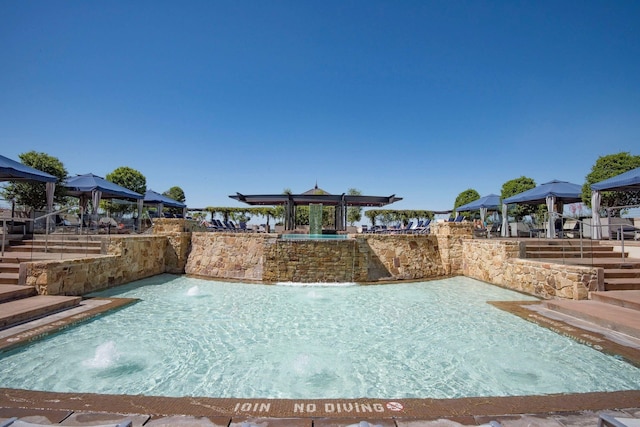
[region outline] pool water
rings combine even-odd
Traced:
[[[527,395],[640,389],[640,370],[617,358],[602,353],[486,304],[488,300],[526,300],[526,296],[464,277],[417,283],[363,286],[302,287],[217,282],[163,274],[95,295],[139,298],[141,302],[6,354],[0,360],[0,384],[4,387],[65,392],[254,398],[455,398],[475,396]]]

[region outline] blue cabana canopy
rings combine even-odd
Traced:
[[[52,211],[54,199],[55,185],[58,179],[54,176],[50,174],[31,167],[0,155],[0,181],[26,181],[45,182],[46,199],[48,211]],[[50,219],[47,216],[47,221]]]
[[[616,176],[591,185],[591,190],[602,191],[635,191],[640,190],[640,168],[636,168]]]
[[[547,232],[547,237],[552,238],[556,238],[555,227],[555,212],[554,207],[556,202],[569,203],[581,202],[582,189],[580,185],[558,180],[553,180],[503,200],[503,219],[502,234],[505,238],[509,232],[507,216],[507,205],[512,204],[546,204],[549,214]]]
[[[52,175],[23,164],[0,155],[0,181],[23,181],[54,182],[58,181],[56,177]]]
[[[67,188],[67,194],[72,196],[79,197],[99,191],[101,192],[101,199],[113,199],[136,200],[140,200],[145,197],[140,194],[102,178],[91,173],[68,178],[63,186]]]
[[[601,200],[600,191],[640,191],[640,168],[636,168],[613,177],[591,185],[592,195],[591,199],[592,215],[592,239],[602,239],[601,221],[599,213]]]
[[[560,201],[566,203],[573,203],[582,201],[581,195],[583,190],[580,185],[557,180],[553,180],[503,200],[503,204],[545,204],[548,197],[555,197],[556,201]]]
[[[152,190],[147,190],[144,196],[144,204],[161,204],[166,207],[178,208],[182,208],[182,209],[186,208],[186,204],[180,202],[170,198],[162,194],[156,192]]]
[[[97,215],[97,209],[101,199],[116,199],[137,201],[138,218],[142,212],[143,195],[116,184],[96,175],[89,173],[90,174],[78,175],[67,179],[64,185],[67,190],[68,195],[80,198],[81,216],[83,220],[86,212],[89,200],[91,200],[93,205],[93,215]]]
[[[500,210],[500,196],[493,194],[488,195],[481,198],[456,208],[456,211],[472,211],[479,210],[483,208],[495,210]]]

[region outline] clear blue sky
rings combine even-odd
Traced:
[[[227,196],[240,192],[246,194],[281,193],[286,187],[299,194],[316,185],[336,195],[355,187],[366,195],[398,195],[405,199],[391,207],[401,209],[451,209],[458,194],[471,187],[483,195],[500,192],[503,182],[525,175],[540,184],[555,178],[581,184],[599,156],[625,151],[640,155],[640,1],[398,1],[394,0],[250,1],[22,1],[0,0],[0,154],[18,160],[18,155],[32,149],[60,158],[71,175],[91,172],[103,176],[123,165],[145,174],[148,188],[162,193],[174,185],[184,189],[189,207],[243,206]]]

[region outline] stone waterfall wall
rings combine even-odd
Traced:
[[[271,234],[204,232],[193,232],[191,238],[191,250],[185,268],[185,274],[221,279],[232,279],[252,281],[263,281],[265,252],[269,246],[275,244],[276,236]]]
[[[269,282],[291,281],[296,282],[367,282],[385,280],[415,280],[442,277],[447,274],[438,249],[438,238],[430,235],[356,235],[344,240],[298,240],[294,241],[280,240],[275,234],[231,233],[193,233],[191,249],[185,269],[186,274],[223,279],[251,280]]]

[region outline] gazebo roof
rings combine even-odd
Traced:
[[[255,195],[246,195],[238,193],[229,197],[238,201],[246,203],[250,205],[267,205],[271,206],[284,205],[292,201],[294,205],[318,204],[329,205],[339,205],[343,202],[348,206],[375,207],[381,207],[403,199],[392,195],[387,197],[381,196],[373,196],[353,195],[309,194],[307,192],[302,194],[277,194]]]

